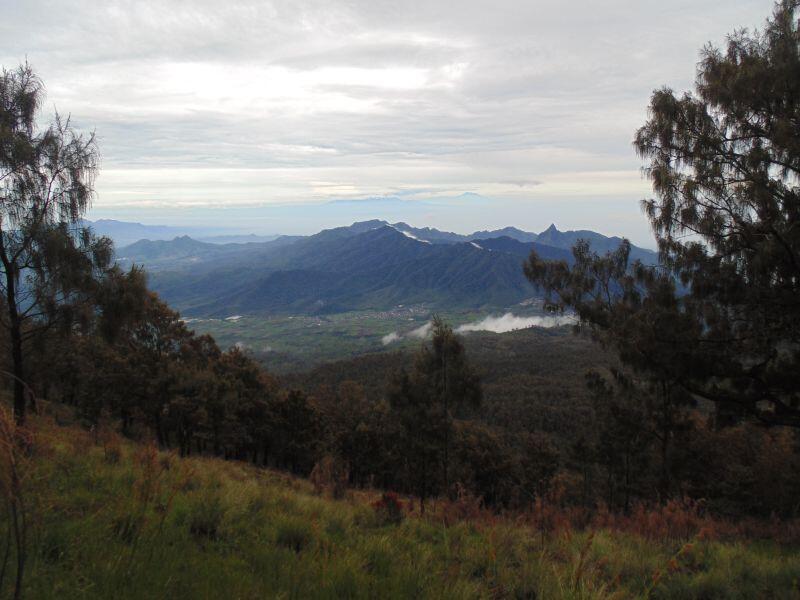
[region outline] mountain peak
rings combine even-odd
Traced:
[[[432,243],[429,240],[423,239],[417,236],[412,232],[402,228],[398,227],[398,225],[405,225],[401,223],[400,224],[390,225],[385,226],[389,229],[391,229],[401,234],[407,238],[414,240],[414,241],[428,244]]]
[[[365,221],[355,222],[347,228],[355,232],[363,232],[387,226],[389,224],[384,220],[375,219]]]

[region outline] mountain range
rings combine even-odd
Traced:
[[[151,287],[185,315],[224,317],[235,314],[314,314],[366,309],[389,309],[396,306],[423,303],[434,308],[505,308],[536,294],[522,272],[522,264],[533,249],[545,259],[572,261],[571,248],[577,239],[587,239],[593,249],[602,253],[617,247],[622,239],[587,231],[560,231],[553,225],[538,235],[511,227],[465,235],[373,219],[323,231],[310,236],[280,236],[272,240],[249,243],[210,243],[182,235],[169,240],[141,240],[118,250],[118,261],[123,265],[142,264],[149,273]],[[634,247],[632,258],[655,264],[655,252]]]
[[[269,236],[257,235],[219,227],[184,227],[160,225],[150,225],[134,222],[121,221],[110,219],[99,219],[95,221],[84,219],[81,225],[90,227],[96,235],[109,237],[120,247],[129,245],[143,239],[154,241],[162,240],[168,241],[180,236],[190,236],[197,240],[218,244],[231,243],[255,243],[269,241],[279,236]]]

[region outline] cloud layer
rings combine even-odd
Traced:
[[[401,339],[400,335],[396,332],[391,333],[386,335],[381,338],[381,343],[385,346],[400,340]]]
[[[509,312],[501,316],[489,316],[477,322],[462,325],[456,328],[456,333],[465,333],[479,331],[487,331],[497,333],[504,333],[516,330],[537,327],[548,328],[571,324],[575,322],[574,317],[568,316],[546,316],[522,317],[516,316]]]
[[[455,329],[455,333],[467,333],[479,331],[487,331],[497,333],[504,333],[516,330],[534,327],[551,328],[575,323],[575,318],[569,315],[561,316],[543,316],[521,317],[508,312],[501,316],[488,316],[478,321],[461,325]],[[433,325],[430,321],[421,326],[404,334],[395,331],[382,337],[381,342],[385,346],[404,339],[427,339],[431,334]]]
[[[605,216],[609,230],[641,233],[644,227],[636,202],[649,191],[630,143],[635,130],[643,121],[650,91],[662,85],[690,89],[699,50],[708,40],[719,44],[734,27],[760,25],[773,5],[769,0],[678,0],[668,3],[635,0],[562,4],[527,0],[481,1],[413,0],[409,2],[323,0],[154,1],[27,0],[5,4],[0,25],[0,64],[10,68],[27,57],[45,80],[49,93],[48,105],[72,114],[76,124],[98,132],[103,160],[96,211],[102,216],[165,215],[175,207],[194,212],[221,206],[253,206],[399,194],[409,198],[477,192],[498,200],[498,209],[486,216],[449,212],[450,229],[514,223],[536,230],[561,213],[563,226],[590,226],[581,219]],[[595,209],[563,207],[592,201]]]

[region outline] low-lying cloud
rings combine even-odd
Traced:
[[[489,316],[479,321],[462,325],[454,329],[458,333],[465,333],[477,331],[488,331],[496,333],[503,333],[511,331],[533,327],[540,327],[547,328],[560,326],[574,323],[574,317],[568,316],[542,316],[524,317],[516,316],[509,312],[501,316]]]
[[[569,315],[565,316],[543,316],[521,317],[509,312],[501,316],[488,316],[478,321],[461,325],[454,329],[456,333],[466,333],[478,331],[487,331],[497,333],[503,333],[533,327],[549,328],[572,324],[575,322],[575,318]],[[381,341],[384,346],[406,339],[427,339],[431,334],[433,325],[430,320],[423,325],[404,334],[400,334],[396,331],[382,337]]]
[[[401,336],[396,332],[391,333],[386,335],[381,338],[381,342],[384,346],[400,340]]]
[[[381,338],[381,342],[384,346],[406,339],[425,339],[430,336],[432,329],[432,322],[429,321],[424,324],[404,334],[401,334],[396,331],[388,334]]]
[[[430,334],[432,330],[432,322],[429,321],[423,325],[407,333],[405,337],[409,337],[419,339],[423,339],[427,338]]]

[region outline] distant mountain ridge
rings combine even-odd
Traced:
[[[140,240],[162,241],[169,241],[177,237],[189,236],[196,240],[212,243],[253,243],[270,241],[280,236],[275,235],[267,236],[244,233],[230,228],[216,227],[186,227],[163,225],[148,225],[136,222],[121,221],[110,219],[100,219],[93,221],[83,219],[80,224],[90,227],[96,235],[110,237],[118,247],[127,246]]]
[[[485,239],[501,237],[508,237],[523,242],[533,242],[538,240],[538,234],[523,231],[515,227],[507,227],[502,229],[490,231],[477,231],[470,235],[471,239]]]
[[[622,238],[614,236],[610,237],[588,230],[566,231],[559,231],[553,223],[548,228],[539,234],[536,239],[538,243],[549,246],[571,249],[579,239],[588,241],[592,250],[600,254],[615,250],[622,242]],[[647,264],[653,264],[657,262],[656,252],[631,245],[631,260],[639,260]]]
[[[170,241],[141,240],[117,251],[122,265],[143,264],[150,274],[151,286],[171,304],[189,316],[228,316],[232,314],[325,313],[364,309],[388,309],[401,304],[425,304],[435,307],[507,307],[536,295],[523,273],[522,264],[532,250],[547,259],[572,261],[570,238],[582,233],[599,252],[618,247],[621,238],[609,238],[593,232],[560,232],[553,226],[539,235],[510,227],[495,232],[483,231],[471,236],[373,219],[326,230],[310,236],[283,236],[268,242],[209,244],[182,235]],[[655,253],[636,248],[642,256],[654,261]]]

